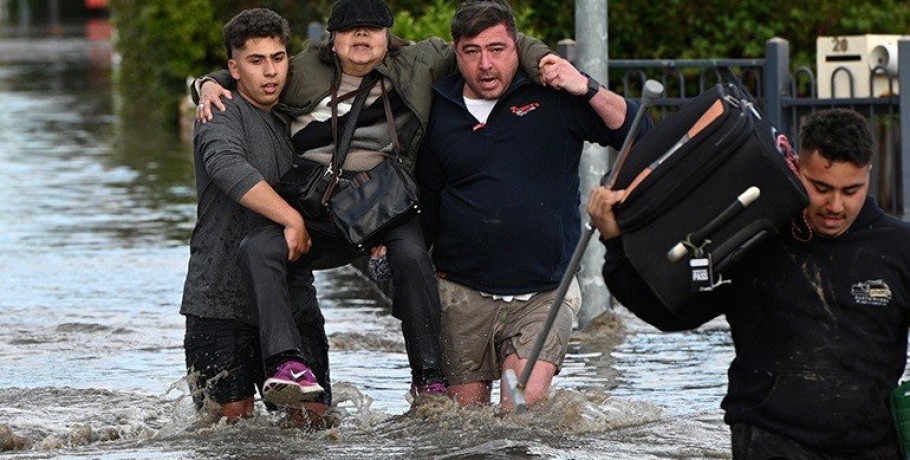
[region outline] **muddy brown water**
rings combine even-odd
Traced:
[[[78,25],[55,37],[0,29],[0,323],[0,456],[15,458],[265,458],[626,459],[729,458],[729,438],[719,407],[732,348],[724,320],[717,320],[692,333],[661,334],[618,309],[616,321],[576,335],[551,399],[526,415],[499,416],[493,408],[466,411],[449,404],[435,404],[411,411],[407,401],[408,371],[399,329],[382,296],[356,271],[348,268],[318,273],[317,282],[332,344],[331,361],[340,425],[314,434],[284,427],[281,418],[258,407],[256,418],[233,425],[198,425],[186,395],[182,345],[183,320],[178,311],[195,209],[190,149],[172,129],[130,129],[134,122],[117,118],[111,76],[110,43],[87,39]]]

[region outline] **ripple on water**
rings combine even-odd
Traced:
[[[349,332],[341,332],[332,334],[328,337],[331,351],[344,351],[367,350],[379,351],[395,353],[405,353],[404,341],[400,332],[394,331],[389,333],[375,332],[371,333]]]
[[[111,327],[95,323],[64,323],[57,326],[57,332],[64,332],[87,333],[102,332],[111,330]]]

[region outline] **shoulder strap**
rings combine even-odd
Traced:
[[[401,148],[394,121],[394,116],[392,112],[389,99],[390,93],[385,86],[385,79],[381,77],[380,83],[382,91],[382,96],[386,118],[393,147],[394,153],[397,158],[401,153]]]
[[[372,72],[363,78],[360,87],[356,90],[339,97],[337,93],[337,86],[333,85],[331,105],[332,109],[332,122],[333,140],[335,140],[335,146],[331,162],[330,171],[333,177],[321,200],[323,205],[328,202],[340,178],[342,168],[350,146],[360,113],[376,81],[376,72]],[[340,138],[337,137],[337,123],[338,117],[337,104],[356,94],[343,131]]]
[[[343,164],[351,143],[359,115],[372,88],[377,83],[377,72],[372,72],[364,77],[358,89],[341,96],[337,96],[337,87],[333,87],[332,100],[330,103],[332,108],[332,120],[333,138],[335,145],[332,162],[332,167],[333,173],[339,173]],[[337,134],[337,123],[338,119],[337,104],[353,96],[354,100],[345,125],[344,130],[339,140]]]

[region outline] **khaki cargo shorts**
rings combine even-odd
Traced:
[[[480,381],[494,381],[500,378],[502,361],[509,355],[517,354],[519,358],[528,358],[547,318],[550,306],[555,296],[555,290],[537,293],[527,301],[514,300],[510,302],[482,296],[478,291],[444,279],[438,279],[441,304],[441,335],[444,357],[443,369],[450,384],[455,385]],[[539,356],[540,360],[556,364],[558,373],[566,353],[575,317],[581,305],[581,294],[577,281],[573,281]]]

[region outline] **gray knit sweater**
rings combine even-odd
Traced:
[[[268,222],[266,218],[240,205],[238,200],[262,179],[274,187],[282,175],[290,169],[293,155],[286,124],[275,115],[259,110],[239,96],[231,100],[224,100],[227,110],[223,112],[216,112],[214,118],[206,124],[196,123],[194,134],[194,160],[198,203],[196,224],[190,240],[190,257],[181,310],[182,314],[211,318],[232,319],[253,323],[253,316],[242,287],[238,254],[241,239],[252,230]]]

